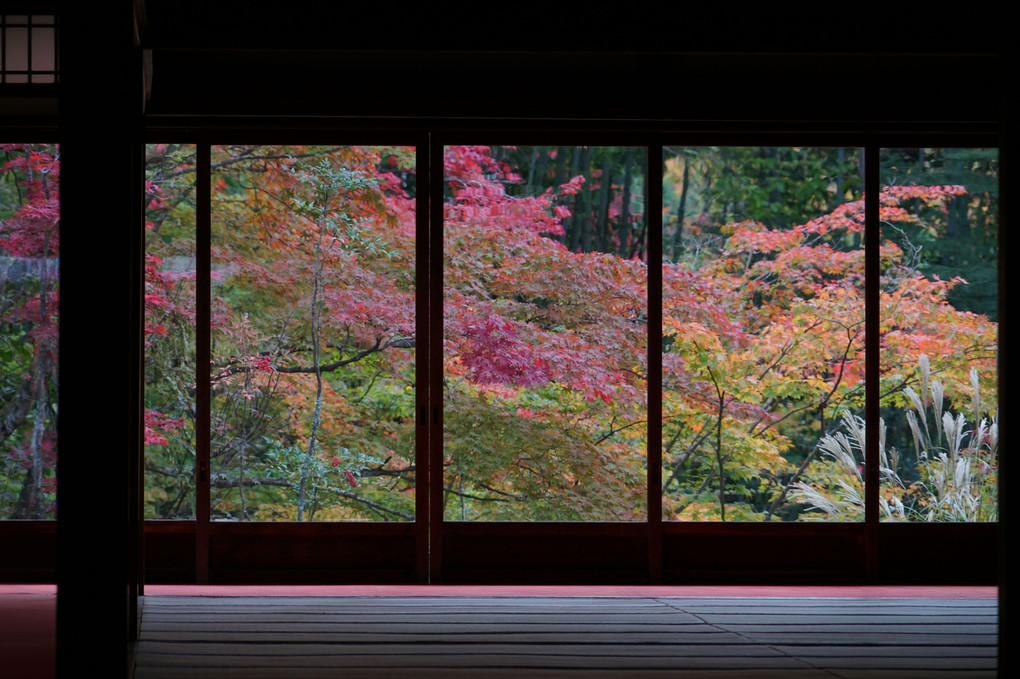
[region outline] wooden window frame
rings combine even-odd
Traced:
[[[418,520],[412,523],[277,523],[226,524],[216,522],[144,521],[146,580],[150,582],[367,583],[461,582],[466,583],[800,583],[994,584],[998,524],[894,524],[879,521],[873,490],[864,523],[663,523],[652,492],[646,523],[480,523],[436,522],[429,514],[427,493],[418,493]],[[752,146],[757,145],[845,146],[869,149],[870,180],[877,181],[874,160],[880,147],[999,147],[996,132],[987,125],[933,126],[920,131],[909,125],[831,130],[829,125],[798,126],[794,129],[765,129],[758,125],[715,125],[718,129],[647,123],[583,123],[415,119],[386,123],[380,120],[322,121],[295,128],[293,120],[264,121],[243,133],[217,119],[188,120],[171,125],[150,124],[144,141],[210,144],[236,141],[270,143],[312,143],[326,139],[364,143],[384,141],[417,146],[419,192],[436,191],[429,162],[446,142],[529,143],[573,141],[595,145],[637,145],[649,148],[649,167],[655,167],[653,149],[666,145]],[[418,336],[429,336],[431,349],[419,358],[432,376],[428,388],[419,389],[420,432],[441,427],[439,381],[442,328],[428,302],[437,298],[435,271],[441,271],[441,205],[433,201],[433,214],[418,208],[418,240],[419,297],[426,311],[418,316]],[[0,559],[0,581],[52,582],[56,572],[57,530],[55,521],[0,521],[0,535],[7,558]],[[24,142],[53,135],[13,129],[5,138]],[[649,280],[650,313],[656,313],[661,288]],[[435,436],[426,436],[426,456],[442,456]],[[867,472],[873,489],[877,476],[872,442]],[[648,376],[653,409],[661,374]],[[428,488],[428,464],[418,473],[421,487]],[[133,284],[140,287],[142,266],[132,268]],[[658,183],[649,180],[649,200],[655,203]],[[650,336],[649,353],[662,351]],[[655,431],[649,431],[649,445],[656,451]],[[140,306],[131,322],[141,327]],[[290,562],[277,558],[282,552],[294,555]],[[870,222],[876,223],[875,205],[870,206]],[[441,542],[433,534],[441,526]]]
[[[44,91],[59,83],[60,75],[60,26],[59,17],[55,12],[43,13],[37,11],[16,13],[6,12],[0,13],[0,84],[7,88],[15,88],[11,91],[18,96],[37,94],[42,86]],[[33,29],[52,29],[53,63],[52,69],[43,69],[33,66]],[[22,29],[26,30],[25,55],[26,68],[15,70],[8,67],[6,43],[8,29]],[[10,16],[25,16],[23,21],[11,21]],[[45,81],[37,79],[44,76]]]
[[[380,142],[413,145],[417,147],[419,196],[431,196],[432,214],[427,214],[426,201],[418,201],[418,241],[419,329],[419,374],[429,376],[419,390],[418,513],[414,523],[222,523],[200,516],[197,522],[145,521],[148,581],[249,582],[664,583],[918,583],[988,584],[995,581],[995,524],[892,524],[879,521],[878,503],[877,427],[868,427],[866,519],[859,523],[662,522],[661,493],[649,492],[647,521],[632,523],[516,522],[446,522],[431,507],[439,506],[440,483],[429,483],[430,470],[442,467],[442,319],[431,300],[442,299],[442,182],[430,176],[446,144],[471,143],[630,145],[648,147],[649,205],[661,201],[657,150],[666,145],[842,146],[866,149],[866,281],[867,356],[878,356],[878,211],[878,149],[890,147],[996,147],[996,138],[988,132],[934,131],[928,134],[897,134],[884,131],[751,130],[693,131],[625,124],[591,131],[558,124],[539,130],[513,121],[406,125],[365,133],[363,127],[329,124],[313,132],[296,132],[285,126],[242,133],[212,125],[185,133],[149,129],[148,141],[210,144],[251,143]],[[662,381],[661,368],[649,370],[649,458],[655,471],[649,473],[648,489],[661,487],[661,418],[655,417]],[[648,296],[651,323],[661,328],[661,280],[651,273]],[[650,260],[661,251],[661,223],[649,224]],[[875,390],[868,390],[866,418],[876,422],[878,406]],[[867,383],[877,383],[878,363],[867,361]],[[662,352],[651,328],[648,349],[650,358]],[[919,574],[916,563],[935,564]],[[295,556],[287,563],[277,557],[283,552]],[[944,549],[947,540],[955,544],[951,554]]]

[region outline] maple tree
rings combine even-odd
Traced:
[[[643,148],[454,146],[443,153],[444,511],[447,518],[470,520],[630,520],[644,517],[647,437],[647,240]],[[414,509],[415,286],[414,153],[413,148],[221,146],[212,151],[212,476],[214,518],[412,520]],[[683,149],[664,158],[663,367],[663,516],[673,519],[795,519],[814,515],[793,493],[800,483],[837,484],[817,446],[864,403],[864,210],[853,152],[798,150]],[[146,292],[147,505],[149,516],[193,516],[194,384],[194,146],[155,145],[149,148]],[[949,207],[970,195],[961,184],[924,186],[902,184],[883,188],[882,360],[880,389],[888,421],[905,410],[920,355],[938,356],[934,369],[951,395],[964,394],[976,367],[988,412],[994,412],[995,323],[949,302],[962,280],[936,278],[913,256],[919,234],[938,235]],[[753,161],[760,154],[759,182],[742,179],[732,160]]]
[[[569,238],[562,219],[578,226],[584,217],[597,224],[599,215],[575,212],[579,208],[594,212],[595,201],[575,200],[578,193],[607,193],[600,176],[555,177],[536,195],[514,195],[502,186],[518,181],[516,172],[486,147],[447,147],[444,160],[448,199],[444,209],[445,382],[446,515],[451,518],[628,520],[644,516],[645,491],[647,267],[641,259],[622,259],[610,238],[600,242],[613,252],[594,251],[592,238]],[[617,186],[620,196],[634,188]],[[607,194],[602,206],[614,203]],[[540,149],[551,155],[560,149]]]
[[[0,167],[0,517],[28,519],[55,518],[56,509],[56,388],[59,290],[57,283],[59,246],[59,147],[51,144],[2,144],[3,161]]]
[[[414,327],[413,204],[394,173],[377,171],[390,159],[399,173],[412,157],[406,149],[218,147],[214,149],[212,363],[212,457],[213,515],[219,518],[356,518],[341,500],[390,520],[412,517],[413,485],[384,504],[372,498],[377,489],[360,481],[361,475],[403,483],[402,476],[414,480],[408,442],[413,430],[413,352],[408,351]],[[166,180],[193,175],[194,148],[150,147],[149,257],[194,249],[192,187],[186,180],[168,191]],[[162,348],[194,345],[194,309],[170,303],[173,298],[193,295],[193,277],[179,271],[170,282],[171,267],[158,266],[151,277],[153,325],[178,331],[152,337],[148,359],[172,375],[153,380],[154,406],[171,382],[178,405],[193,408],[194,365],[167,364]],[[157,516],[187,516],[195,512],[191,477],[181,470],[193,446],[193,417],[183,417],[168,444],[156,442],[148,449],[149,495]],[[165,398],[152,412],[164,418],[174,405]]]

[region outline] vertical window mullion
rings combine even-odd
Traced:
[[[415,349],[416,409],[418,416],[415,440],[415,469],[416,575],[418,582],[429,582],[429,550],[431,467],[430,462],[431,440],[435,433],[431,431],[429,412],[431,403],[430,394],[432,355],[430,331],[433,311],[430,302],[430,292],[432,269],[429,257],[431,252],[430,231],[431,164],[429,135],[425,133],[417,140],[416,155],[416,177],[417,185],[415,206],[416,240],[415,266],[416,270],[415,327],[416,345]]]
[[[59,19],[59,15],[54,15],[53,20],[53,35],[54,57],[53,65],[54,73],[54,77],[53,82],[58,84],[59,80],[60,63],[59,60],[60,50]]]
[[[131,352],[130,358],[133,374],[130,396],[132,405],[131,420],[131,432],[132,448],[129,458],[130,477],[134,484],[129,499],[131,510],[130,521],[133,526],[133,541],[132,550],[136,559],[129,579],[132,599],[144,594],[144,513],[145,479],[144,463],[145,455],[144,440],[145,376],[144,328],[145,318],[145,191],[145,144],[135,142],[132,146],[133,203],[137,208],[129,232],[130,262],[129,271],[131,298],[130,312]],[[134,623],[131,627],[132,640],[136,640],[136,608],[128,612]]]
[[[430,133],[428,146],[423,150],[427,153],[429,170],[428,201],[429,289],[428,293],[429,337],[429,355],[427,388],[428,394],[428,406],[424,414],[428,431],[428,484],[424,491],[428,496],[427,529],[429,537],[429,581],[433,583],[442,582],[442,538],[444,470],[443,431],[444,290],[443,285],[444,252],[443,248],[444,182],[444,144],[436,135]]]
[[[662,186],[663,181],[662,144],[649,142],[646,153],[646,212],[648,238],[646,290],[648,315],[647,334],[647,510],[649,553],[649,581],[654,584],[661,581],[662,567],[662,294]]]
[[[880,175],[879,166],[879,147],[871,143],[864,149],[865,157],[865,333],[866,381],[865,410],[866,432],[865,469],[865,491],[866,553],[865,573],[869,580],[877,575],[878,558],[877,553],[877,528],[879,520],[879,477],[880,367],[881,330],[880,325],[880,287],[881,265],[880,261],[881,229],[879,214]]]
[[[211,308],[211,152],[209,143],[196,144],[196,371],[195,379],[196,391],[195,399],[196,417],[196,580],[200,583],[208,582],[209,574],[209,534],[211,511],[210,476],[210,412]]]
[[[27,73],[26,82],[30,83],[33,81],[32,52],[32,34],[33,18],[30,14],[27,18],[26,27],[26,51],[27,49],[26,60]]]

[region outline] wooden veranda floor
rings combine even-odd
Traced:
[[[308,679],[320,677],[537,678],[563,677],[640,679],[646,677],[737,679],[927,679],[994,678],[997,659],[997,601],[993,598],[947,598],[580,596],[148,596],[143,598],[140,639],[135,648],[135,679],[255,678]]]

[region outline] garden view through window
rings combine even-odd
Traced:
[[[882,394],[881,501],[883,520],[966,521],[997,521],[998,411],[997,359],[998,285],[998,151],[968,148],[884,148],[881,157],[883,264],[880,311],[882,319]]]
[[[640,520],[646,516],[647,375],[647,223],[644,196],[646,152],[643,148],[557,146],[453,146],[445,148],[444,263],[444,516],[449,520]]]
[[[0,144],[0,519],[56,519],[58,320],[59,290],[59,204],[60,150],[56,144]]]
[[[210,457],[211,518],[252,521],[414,519],[415,327],[414,149],[394,147],[349,147],[214,146],[211,155],[211,256]],[[151,518],[187,518],[195,515],[195,188],[195,146],[149,145],[147,163],[146,374],[146,514]]]
[[[844,148],[666,147],[663,151],[663,517],[668,520],[792,520],[816,518],[801,501],[804,483],[823,482],[829,466],[820,455],[819,440],[840,428],[840,412],[864,409],[864,216],[861,150]]]
[[[864,521],[865,389],[875,389],[881,405],[880,495],[884,521],[996,521],[997,407],[996,379],[997,153],[986,149],[884,149],[881,154],[880,347],[877,384],[865,384],[865,170],[863,149],[787,147],[480,146],[446,146],[433,174],[442,181],[441,247],[442,323],[442,436],[441,515],[446,521],[644,521],[648,515],[648,441],[661,439],[662,517],[668,521]],[[209,242],[199,245],[195,145],[152,144],[146,160],[146,517],[195,517],[196,382],[209,380],[209,478],[212,519],[251,521],[415,521],[417,390],[424,388],[415,319],[427,306],[416,294],[416,150],[397,146],[212,146],[210,155]],[[210,248],[209,371],[196,369],[196,252]],[[661,308],[661,384],[649,379],[650,302]],[[649,388],[661,389],[662,421],[649,422]],[[649,258],[661,256],[661,288],[649,289]],[[649,182],[662,182],[662,205],[648,206]],[[662,177],[648,177],[649,152]]]
[[[145,400],[144,423],[145,467],[145,511],[147,518],[187,519],[195,517],[195,421],[196,345],[195,316],[196,228],[195,179],[196,150],[194,145],[165,144],[147,147],[146,159],[145,286]]]

